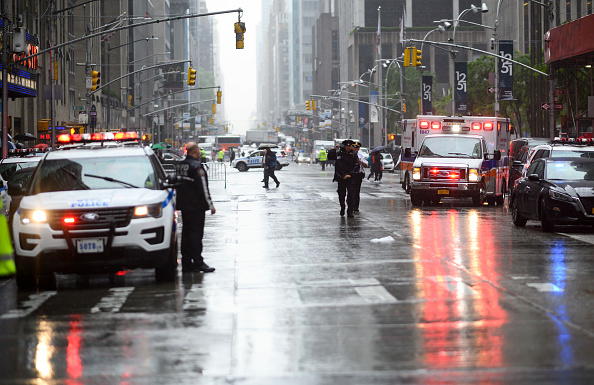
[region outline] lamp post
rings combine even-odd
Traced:
[[[423,52],[422,54],[424,44],[427,39],[432,32],[438,31],[441,33],[446,32],[444,31],[452,25],[448,21],[445,25],[439,25],[439,26],[427,32],[422,41],[420,47],[421,57],[424,57]],[[420,103],[420,108],[421,114],[424,114],[423,105],[424,96],[423,81],[423,71],[425,67],[422,64],[420,67],[419,65],[420,91],[419,97]]]
[[[458,26],[463,16],[469,12],[477,13],[479,12],[484,13],[488,12],[488,6],[483,2],[480,8],[472,4],[471,7],[462,11],[454,21],[453,19],[453,32],[451,40],[451,44],[456,42],[455,38],[457,26]],[[455,94],[455,88],[456,84],[455,75],[454,61],[456,57],[457,51],[452,49],[450,52],[452,65],[451,78],[451,96],[452,100],[451,103],[452,115],[455,115],[456,111]]]

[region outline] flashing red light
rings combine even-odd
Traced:
[[[480,130],[481,128],[481,123],[479,122],[473,122],[472,125],[472,130]]]
[[[429,122],[427,121],[420,121],[419,123],[419,127],[422,129],[428,129],[429,127]]]
[[[117,140],[121,140],[125,138],[125,133],[123,132],[119,132],[114,134],[114,139]]]
[[[63,223],[66,224],[74,224],[75,222],[75,218],[73,217],[64,217],[63,219]]]
[[[441,129],[441,122],[437,121],[436,122],[432,122],[431,125],[431,129],[437,130]]]
[[[68,134],[62,134],[58,136],[57,141],[62,143],[66,143],[70,142],[70,135]]]
[[[138,134],[135,132],[127,132],[123,133],[125,134],[124,138],[127,139],[136,139],[138,138]]]
[[[449,176],[450,179],[458,179],[458,174],[454,173],[450,173]]]
[[[99,141],[102,139],[101,133],[92,133],[91,136],[91,140],[94,141],[96,140]]]
[[[431,169],[430,172],[432,174],[436,174],[440,171],[438,169],[434,168],[435,169]]]
[[[485,122],[483,126],[484,128],[484,130],[489,131],[493,130],[494,126],[495,125],[491,122]]]

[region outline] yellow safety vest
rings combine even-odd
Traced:
[[[201,157],[204,157],[202,158],[206,157],[206,153],[204,149],[201,149]]]
[[[218,155],[218,159],[223,159],[224,157],[224,153],[221,149],[221,151],[219,151]]]
[[[326,161],[327,159],[327,154],[325,150],[321,150],[318,156],[319,161]]]
[[[16,271],[16,267],[15,267],[13,250],[9,233],[7,219],[4,213],[1,200],[0,202],[0,224],[0,277],[5,277],[14,275]]]

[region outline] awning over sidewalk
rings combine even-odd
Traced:
[[[585,65],[594,63],[594,14],[592,14],[559,26],[548,31],[545,35],[545,64],[568,65]]]

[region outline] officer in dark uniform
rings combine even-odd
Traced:
[[[345,198],[346,196],[347,216],[349,217],[353,217],[355,194],[355,186],[353,176],[359,172],[359,164],[357,156],[354,152],[352,146],[354,142],[348,139],[342,142],[343,146],[336,154],[335,171],[333,181],[338,181],[338,189],[337,189],[340,206],[341,206],[340,215],[344,217],[345,209]]]
[[[187,157],[177,164],[176,168],[179,176],[192,179],[192,181],[187,181],[177,188],[177,210],[181,210],[182,216],[182,236],[181,247],[183,272],[213,272],[215,268],[208,266],[204,261],[202,255],[203,245],[202,241],[204,232],[205,220],[205,212],[210,209],[211,215],[216,213],[209,191],[207,174],[200,160],[200,149],[196,143],[189,141],[186,145]]]

